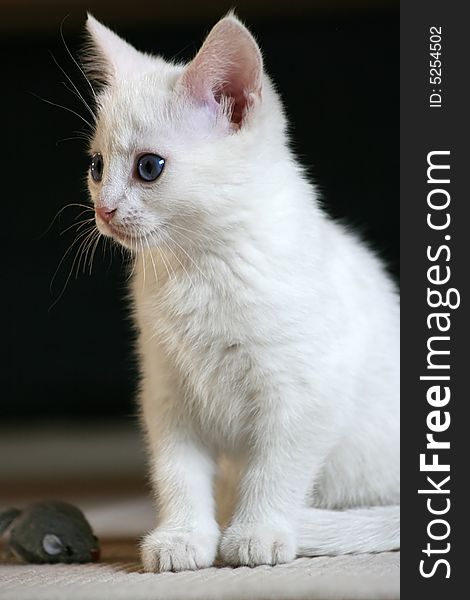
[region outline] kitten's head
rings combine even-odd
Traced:
[[[239,217],[245,197],[254,178],[258,176],[263,155],[271,152],[272,140],[281,139],[284,126],[282,111],[263,68],[261,53],[253,37],[235,16],[229,15],[218,22],[209,34],[197,55],[188,65],[171,64],[158,57],[141,53],[89,15],[87,23],[90,45],[87,60],[88,73],[94,81],[99,80],[103,85],[97,99],[97,123],[90,149],[92,158],[88,180],[99,230],[129,248],[136,250],[167,243],[171,238],[184,245],[206,239],[222,228],[231,228]]]

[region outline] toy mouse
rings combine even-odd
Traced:
[[[8,531],[6,552],[26,562],[35,563],[83,563],[99,560],[99,543],[83,513],[76,507],[64,502],[56,501],[34,503],[21,511],[13,507],[0,513],[0,535]]]

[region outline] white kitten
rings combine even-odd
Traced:
[[[99,230],[135,252],[133,296],[142,375],[140,396],[152,462],[152,477],[158,504],[158,526],[143,542],[143,560],[146,570],[194,569],[211,565],[219,549],[223,561],[237,566],[288,562],[298,555],[380,551],[399,547],[399,377],[398,300],[394,287],[378,260],[355,236],[325,216],[288,145],[285,116],[278,96],[263,69],[261,53],[250,32],[231,14],[215,25],[195,59],[188,65],[175,65],[139,52],[90,16],[87,25],[91,40],[90,67],[106,84],[98,97],[98,117],[91,151],[94,155],[89,180]],[[229,515],[228,527],[220,532],[215,513],[214,480],[220,457],[227,463],[219,511]]]

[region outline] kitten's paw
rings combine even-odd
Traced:
[[[218,539],[218,534],[201,530],[186,530],[161,527],[154,530],[145,537],[141,546],[141,553],[144,570],[150,572],[194,570],[211,566],[216,556]]]
[[[242,565],[254,566],[264,564],[271,565],[288,562],[294,559],[296,555],[296,544],[294,534],[287,529],[282,529],[267,525],[232,525],[223,534],[220,546],[220,554],[223,561],[227,564],[235,566]]]

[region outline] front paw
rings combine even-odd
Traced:
[[[220,554],[223,561],[227,564],[235,566],[244,565],[255,567],[262,564],[273,565],[288,562],[294,559],[296,555],[296,544],[293,532],[288,529],[281,529],[275,526],[263,525],[232,525],[224,532],[220,546]]]
[[[158,527],[145,537],[141,546],[142,560],[145,571],[153,572],[193,570],[212,566],[216,555],[218,539],[218,532],[209,532],[202,530],[190,530],[162,527]]]

